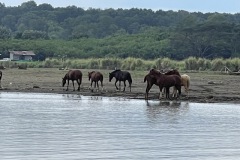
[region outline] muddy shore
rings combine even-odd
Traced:
[[[39,68],[35,69],[30,68],[25,70],[13,69],[8,69],[2,70],[3,74],[2,81],[2,89],[1,87],[0,92],[20,92],[45,93],[68,94],[76,94],[88,96],[95,96],[118,97],[122,97],[138,99],[144,99],[145,93],[146,85],[143,81],[144,76],[149,72],[147,71],[129,71],[132,75],[133,82],[132,87],[132,92],[129,92],[128,84],[125,92],[117,91],[114,85],[115,79],[110,83],[108,79],[108,74],[112,70],[97,70],[103,73],[104,77],[104,86],[103,90],[98,91],[89,89],[90,82],[89,82],[87,77],[87,73],[93,70],[82,70],[83,74],[83,80],[80,91],[72,91],[72,84],[70,83],[69,87],[69,91],[65,91],[66,87],[62,88],[61,83],[62,78],[67,71],[66,70],[50,69],[43,69]],[[182,96],[178,101],[200,102],[207,103],[240,103],[240,75],[230,75],[211,72],[181,72],[181,74],[187,73],[191,78],[189,97],[187,97],[183,87],[182,90]],[[159,94],[159,90],[157,86],[153,86],[149,93],[149,99],[158,99]],[[165,101],[165,98],[161,99]]]

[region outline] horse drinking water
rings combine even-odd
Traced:
[[[124,87],[123,92],[125,91],[126,83],[125,81],[127,80],[129,83],[130,93],[131,91],[131,87],[132,81],[131,74],[127,71],[122,71],[118,69],[116,70],[112,71],[114,72],[109,73],[109,81],[110,83],[112,79],[114,76],[116,80],[115,82],[115,86],[117,90],[120,89],[121,85],[121,81],[125,82],[124,83]],[[119,89],[116,84],[119,80]]]
[[[74,82],[76,80],[78,84],[78,91],[80,91],[80,87],[82,80],[82,72],[79,70],[69,70],[67,74],[62,78],[62,87],[63,85],[63,88],[66,83],[67,80],[67,87],[66,91],[68,90],[69,84],[69,80],[71,80],[73,85],[73,91],[75,91]]]
[[[91,79],[91,87],[92,89],[92,84],[94,81],[95,85],[94,83],[94,88],[96,88],[96,84],[98,89],[96,90],[99,90],[99,86],[98,81],[102,82],[101,83],[102,91],[103,89],[103,74],[99,72],[95,71],[91,71],[93,72],[88,72],[89,82]]]
[[[177,75],[167,75],[163,74],[158,71],[154,69],[151,69],[149,73],[149,74],[154,76],[156,79],[157,80],[156,83],[159,87],[160,91],[160,94],[159,99],[161,98],[162,90],[165,86],[166,90],[166,98],[169,99],[170,99],[169,93],[170,87],[174,86],[178,91],[180,97],[181,93],[181,78]]]

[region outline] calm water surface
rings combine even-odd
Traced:
[[[132,100],[120,98],[88,97],[76,95],[43,94],[17,93],[0,93],[0,153],[1,159],[27,160],[46,159],[50,160],[69,159],[100,159],[104,160],[108,159],[127,160],[157,160],[161,159],[182,160],[191,159],[208,160],[240,159],[240,104],[209,104],[178,102],[167,102],[151,101],[147,102],[143,100]]]

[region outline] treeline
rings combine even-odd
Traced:
[[[138,58],[129,57],[125,59],[117,58],[101,58],[95,59],[97,58],[85,59],[61,59],[51,58],[44,61],[24,62],[18,62],[10,61],[0,62],[0,66],[8,68],[15,68],[19,67],[24,68],[48,68],[71,69],[105,69],[112,70],[116,69],[129,70],[141,70],[139,71],[150,70],[151,68],[155,68],[161,70],[173,69],[177,69],[183,71],[183,70],[206,71],[220,71],[224,69],[224,67],[228,67],[231,71],[235,71],[235,72],[239,71],[240,67],[240,58],[227,59],[223,59],[219,58],[212,60],[202,58],[198,58],[190,57],[181,61],[172,60],[168,58],[159,58],[155,60],[145,60]]]
[[[153,59],[166,57],[177,60],[182,60],[191,57],[212,59],[217,58],[231,58],[240,56],[240,14],[231,14],[209,13],[178,11],[179,12],[161,10],[155,11],[148,9],[105,9],[103,10],[90,8],[86,10],[75,6],[61,7],[55,8],[46,3],[38,5],[33,1],[27,1],[16,7],[7,7],[0,1],[0,58],[6,57],[9,50],[33,50],[37,55],[34,60],[43,60],[48,57],[89,58],[103,58],[108,57],[123,58],[132,57],[146,59]]]

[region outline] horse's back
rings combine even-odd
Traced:
[[[177,75],[163,75],[165,76],[163,84],[164,83],[168,85],[168,84],[171,85],[169,84],[174,85],[181,85],[181,81],[182,83],[181,79],[182,78]]]
[[[98,80],[102,81],[103,79],[103,74],[100,72],[98,71],[93,73],[91,78],[94,80],[98,81]]]
[[[68,75],[69,79],[74,80],[78,79],[82,79],[82,72],[79,70],[70,70],[68,73]]]

